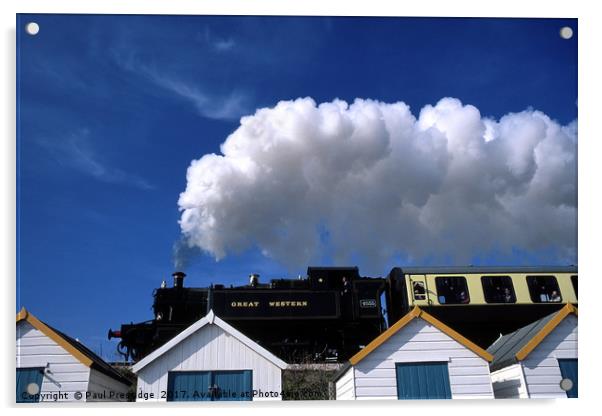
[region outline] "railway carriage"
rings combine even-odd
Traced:
[[[387,278],[387,291],[381,303],[385,304],[383,314],[386,321],[392,323],[398,320],[415,306],[422,308],[461,332],[481,346],[486,347],[498,337],[500,333],[507,333],[560,309],[566,303],[577,305],[577,268],[572,266],[553,267],[470,267],[413,267],[392,269]]]

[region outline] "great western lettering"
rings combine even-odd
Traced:
[[[293,301],[286,300],[282,301],[269,301],[267,305],[271,308],[294,307],[308,307],[308,301]],[[257,308],[261,305],[259,301],[233,301],[229,304],[233,308]]]

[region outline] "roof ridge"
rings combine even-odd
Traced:
[[[385,331],[379,335],[361,350],[349,359],[352,366],[357,364],[381,345],[416,318],[421,318],[426,322],[434,326],[440,331],[482,358],[490,362],[493,360],[493,355],[476,344],[455,330],[419,307],[415,306],[413,309],[401,318]]]
[[[570,314],[578,314],[577,308],[568,302],[561,309],[540,318],[509,333],[503,336],[500,344],[500,339],[496,340],[487,350],[494,355],[494,359],[491,364],[492,371],[523,360]]]
[[[547,317],[551,318],[546,322],[542,328],[538,330],[536,334],[532,337],[529,340],[515,355],[517,360],[522,361],[553,331],[570,315],[574,313],[577,317],[577,309],[568,302],[565,306],[555,313]]]
[[[177,345],[182,342],[207,325],[215,325],[221,328],[225,332],[235,338],[241,343],[275,365],[283,369],[287,367],[287,363],[238,330],[215,314],[211,309],[206,315],[192,324],[158,348],[139,361],[132,367],[132,371],[136,373]]]

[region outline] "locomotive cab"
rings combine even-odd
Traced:
[[[308,267],[307,271],[310,288],[313,290],[336,290],[343,291],[345,288],[345,282],[350,282],[359,279],[359,271],[357,267]]]

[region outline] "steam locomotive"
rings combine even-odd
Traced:
[[[510,332],[561,308],[566,303],[577,304],[577,268],[573,266],[531,267],[431,267],[393,268],[386,278],[360,277],[358,267],[308,267],[306,279],[273,279],[267,283],[259,283],[259,275],[251,275],[248,285],[227,288],[219,284],[204,288],[184,287],[185,273],[175,272],[172,288],[164,284],[154,291],[154,319],[136,324],[123,324],[118,331],[109,330],[108,338],[119,338],[118,351],[127,360],[137,361],[168,341],[211,310],[218,316],[284,360],[291,363],[318,362],[341,362],[349,358],[415,306],[427,311],[482,347],[487,347],[502,333]]]
[[[248,286],[228,287],[218,284],[203,288],[192,288],[184,287],[185,274],[181,272],[174,273],[173,287],[162,287],[155,290],[153,308],[155,319],[137,324],[123,324],[118,331],[109,330],[108,338],[121,338],[117,350],[126,359],[139,360],[212,310],[218,316],[287,362],[335,362],[350,356],[376,336],[386,329],[380,302],[381,295],[385,289],[385,279],[360,277],[358,267],[308,267],[306,278],[294,279],[273,279],[268,283],[259,283],[259,275],[251,275]]]

